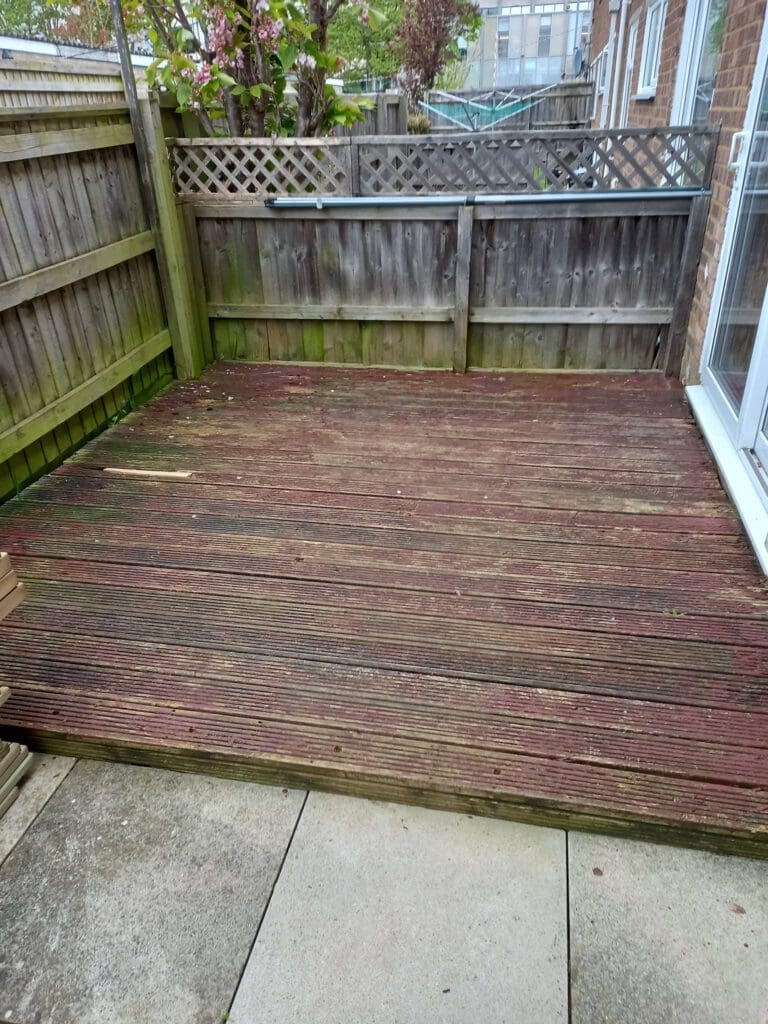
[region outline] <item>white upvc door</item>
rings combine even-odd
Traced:
[[[743,131],[735,137],[730,158],[736,173],[710,315],[701,368],[703,399],[697,393],[698,389],[689,389],[692,404],[747,528],[763,568],[768,570],[768,33],[767,18]],[[709,413],[718,422],[708,426]]]

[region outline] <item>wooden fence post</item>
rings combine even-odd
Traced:
[[[664,371],[667,376],[680,376],[682,357],[694,296],[698,270],[710,204],[709,193],[692,198],[684,247],[682,255],[664,359]]]
[[[398,104],[397,127],[395,134],[406,134],[408,130],[408,100],[405,94],[400,94],[398,98],[399,100]]]
[[[359,137],[353,135],[349,140],[349,165],[350,169],[349,186],[349,195],[354,196],[359,196],[362,194],[360,190],[360,146]]]
[[[123,83],[131,119],[142,187],[150,225],[155,235],[158,264],[177,374],[182,379],[197,377],[204,367],[203,347],[187,262],[187,251],[184,229],[177,209],[158,102],[151,102],[145,85],[139,95],[133,70],[120,0],[110,0],[113,23],[121,64]]]
[[[454,333],[453,350],[453,372],[462,373],[466,371],[467,357],[469,317],[469,294],[471,251],[474,210],[472,206],[458,206],[455,284]]]
[[[388,130],[386,96],[382,93],[378,93],[376,97],[375,122],[375,131],[377,135],[386,135],[390,134]]]
[[[148,168],[157,207],[157,235],[159,267],[163,284],[177,374],[182,379],[197,377],[204,367],[203,346],[196,313],[196,305],[192,287],[185,234],[177,207],[169,166],[168,154],[161,122],[159,104],[147,94],[139,98],[140,114],[146,135]]]

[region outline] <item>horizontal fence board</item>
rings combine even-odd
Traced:
[[[645,309],[641,308],[542,307],[507,307],[480,307],[470,309],[469,320],[474,323],[501,324],[530,324],[537,323],[560,324],[665,324],[671,322],[672,308],[666,307]]]
[[[286,221],[290,220],[307,221],[315,220],[360,221],[378,220],[411,221],[443,221],[457,218],[457,207],[419,207],[389,207],[373,204],[364,207],[291,209],[277,209],[264,206],[261,201],[246,198],[239,200],[206,200],[192,195],[180,197],[182,204],[191,208],[197,219],[222,219],[269,220]]]
[[[293,307],[274,305],[255,305],[224,303],[209,303],[207,307],[209,316],[235,319],[290,319],[315,320],[407,321],[418,322],[445,322],[453,320],[453,310],[452,306],[436,307],[424,307],[414,306],[406,307],[358,305],[360,306],[304,305]]]
[[[152,231],[146,231],[84,254],[0,284],[0,312],[75,282],[143,254],[153,249],[155,245]]]
[[[56,90],[47,79],[38,79],[27,77],[11,77],[0,72],[0,94],[4,92],[9,93],[19,92],[30,93],[48,93]],[[56,84],[61,92],[68,94],[91,93],[113,93],[117,91],[122,91],[122,86],[114,80],[103,80],[99,77],[92,80],[80,80],[74,79]]]
[[[126,103],[111,102],[100,104],[75,104],[63,106],[59,104],[42,104],[38,106],[14,107],[0,107],[0,122],[35,120],[50,118],[71,118],[103,116],[127,113],[128,107]]]
[[[57,131],[9,135],[0,135],[0,163],[19,161],[104,148],[128,145],[133,142],[133,133],[130,125],[125,124]]]
[[[407,221],[456,219],[459,205],[378,206],[375,201],[360,207],[280,208],[268,207],[253,198],[231,199],[206,199],[191,195],[180,198],[183,204],[190,207],[198,219],[309,220],[402,220]],[[688,217],[691,198],[667,194],[656,198],[643,198],[641,205],[637,198],[590,198],[582,194],[571,202],[543,203],[530,196],[514,197],[520,201],[478,204],[474,208],[474,220],[523,219],[558,219],[612,217],[621,215],[648,216],[662,213],[666,216]]]
[[[42,56],[36,57],[29,55],[21,56],[17,55],[11,59],[0,59],[0,72],[7,73],[31,72],[44,77],[50,83],[55,83],[59,78],[63,88],[67,88],[69,82],[73,76],[92,78],[105,78],[116,80],[114,88],[121,89],[121,73],[119,63],[66,57]]]
[[[26,447],[65,422],[122,381],[133,374],[170,347],[170,338],[167,329],[160,332],[117,360],[93,377],[74,388],[61,398],[0,433],[0,462],[4,462],[17,451]]]

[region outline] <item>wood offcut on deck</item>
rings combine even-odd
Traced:
[[[105,757],[415,802],[570,827],[591,828],[762,856],[768,854],[768,601],[762,579],[675,382],[653,375],[471,375],[219,363],[198,381],[176,385],[0,510],[0,544],[29,588],[28,600],[0,626],[0,678],[13,692],[0,714],[0,732],[39,749]],[[163,477],[105,472],[105,468],[177,472]]]

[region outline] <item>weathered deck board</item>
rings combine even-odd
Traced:
[[[768,594],[681,397],[679,386],[656,375],[467,375],[220,364],[197,382],[177,385],[0,510],[0,542],[29,588],[29,601],[0,626],[0,680],[14,689],[0,719],[3,731],[43,748],[302,785],[768,856]],[[188,471],[180,479],[105,474],[104,468]]]

